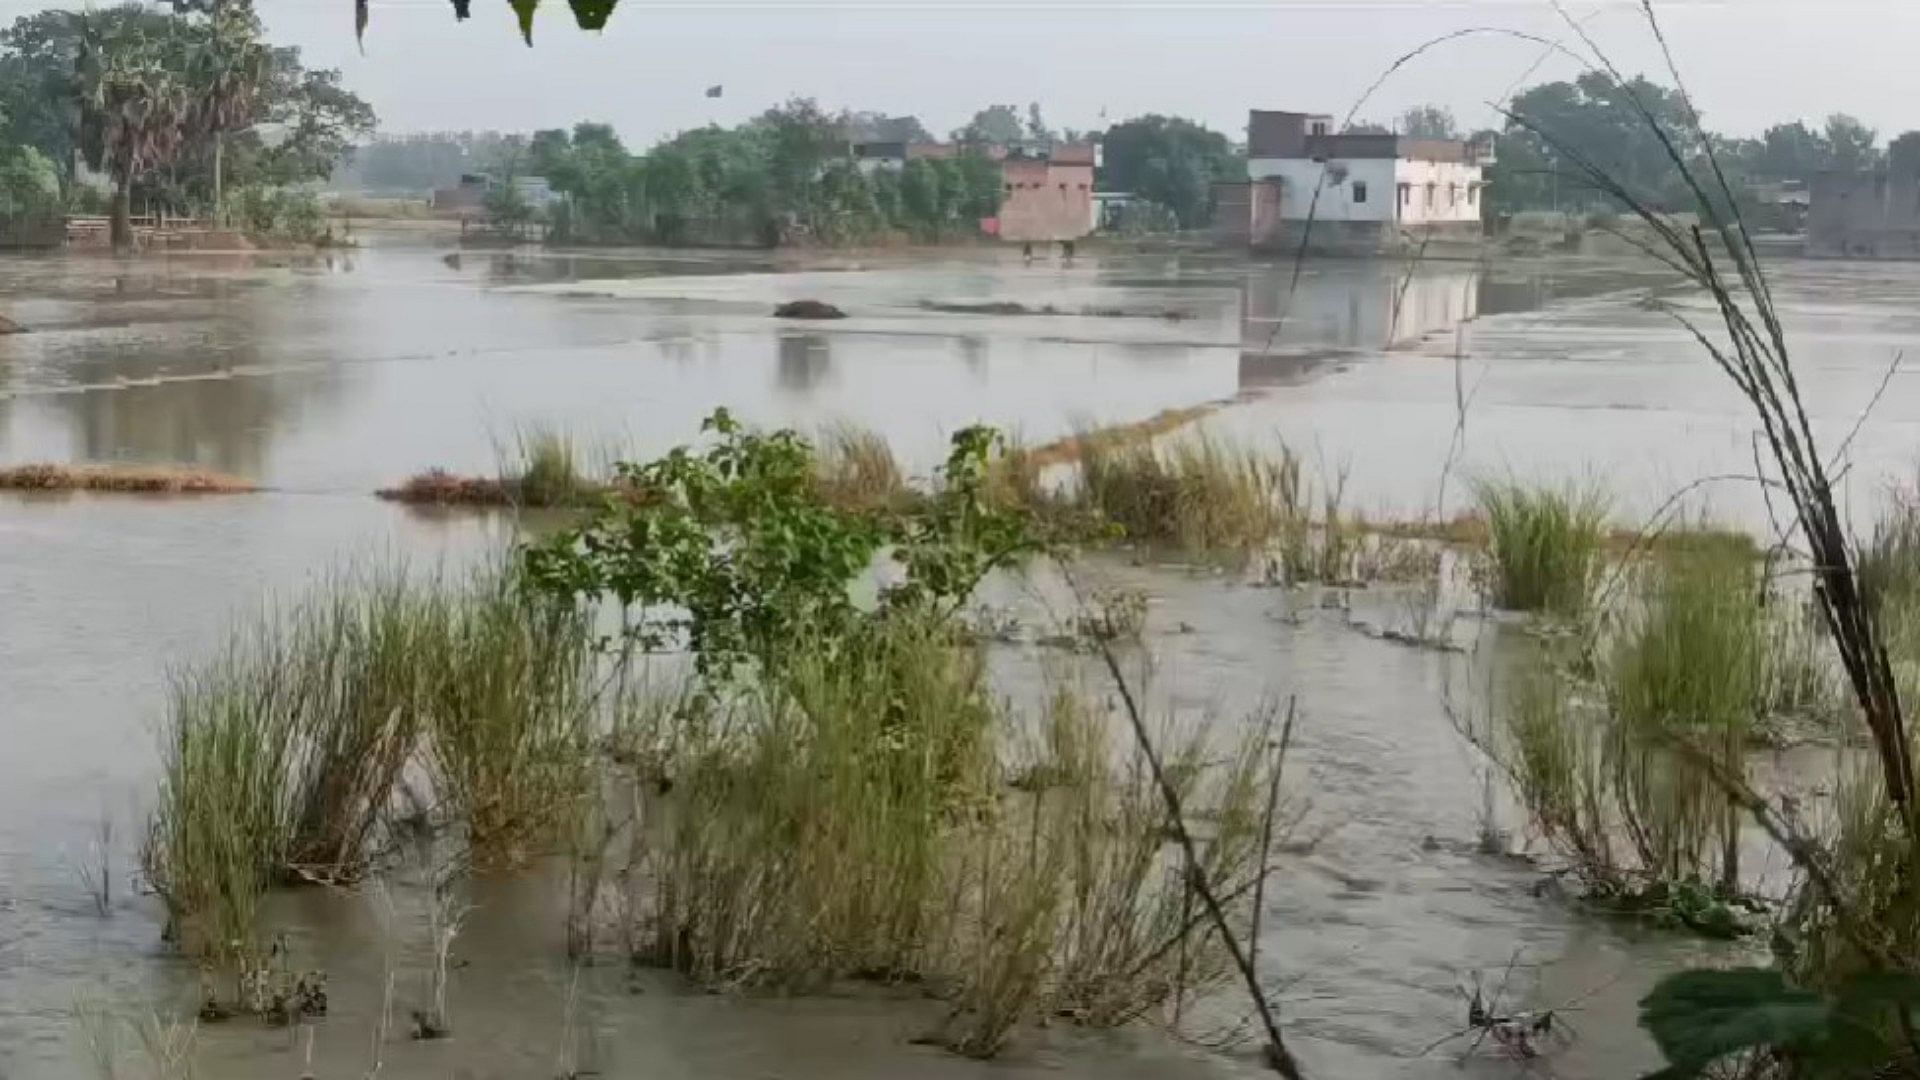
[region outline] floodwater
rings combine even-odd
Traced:
[[[1089,257],[1072,266],[989,257],[774,260],[759,256],[467,254],[378,242],[348,255],[0,259],[6,313],[34,332],[0,339],[0,458],[193,462],[259,479],[263,494],[198,500],[0,495],[0,1076],[20,1080],[86,1075],[75,1041],[76,1001],[173,1015],[196,994],[194,975],[161,946],[155,904],[126,885],[152,781],[166,670],[217,649],[231,621],[352,558],[465,559],[506,541],[500,518],[407,510],[369,493],[427,465],[486,471],[518,430],[551,424],[639,455],[695,437],[702,415],[723,405],[753,423],[813,426],[844,419],[879,429],[918,470],[934,465],[953,429],[984,420],[1040,442],[1089,424],[1142,420],[1166,409],[1218,404],[1211,426],[1308,448],[1359,507],[1405,514],[1457,509],[1467,479],[1495,472],[1606,479],[1624,516],[1648,511],[1695,477],[1752,470],[1750,421],[1686,332],[1645,301],[1671,285],[1646,269],[1609,262],[1259,264],[1196,254]],[[1316,1077],[1455,1076],[1460,1041],[1423,1053],[1466,1019],[1459,988],[1479,973],[1516,1007],[1567,1007],[1573,1036],[1549,1061],[1555,1077],[1621,1077],[1655,1063],[1633,1020],[1634,1003],[1662,971],[1724,950],[1572,914],[1523,863],[1479,853],[1481,775],[1443,708],[1459,662],[1356,631],[1397,617],[1390,592],[1318,601],[1184,570],[1102,564],[1100,572],[1148,591],[1156,700],[1176,711],[1238,717],[1264,698],[1296,696],[1301,713],[1294,784],[1318,843],[1289,860],[1273,891],[1260,961],[1300,1055]],[[938,1008],[865,994],[785,1001],[688,995],[666,980],[591,968],[571,987],[550,887],[527,880],[479,883],[455,978],[450,1043],[387,1043],[383,1076],[554,1076],[572,1029],[604,1075],[788,1077],[1261,1075],[1256,1062],[1137,1031],[1103,1037],[1056,1027],[1022,1042],[1008,1062],[985,1067],[911,1044]],[[1920,266],[1787,263],[1775,281],[1822,435],[1843,437],[1919,328]],[[389,955],[403,1017],[421,955],[418,890],[396,886],[387,901],[309,891],[275,901],[297,963],[329,971],[334,1013],[315,1033],[314,1076],[363,1075]],[[1920,398],[1898,370],[1851,446],[1856,505],[1871,505],[1911,464]],[[306,1053],[288,1034],[236,1023],[200,1035],[205,1077],[298,1076]],[[81,881],[107,821],[117,901],[102,918]],[[847,320],[791,324],[768,317],[774,303],[806,296],[839,304]],[[1709,490],[1713,510],[1764,525],[1751,484]],[[959,315],[926,306],[1008,301],[1058,314]],[[1481,1049],[1467,1075],[1510,1076],[1514,1066]]]

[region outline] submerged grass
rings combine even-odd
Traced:
[[[833,506],[852,509],[880,511],[899,507],[915,498],[916,494],[908,484],[905,473],[884,437],[873,430],[846,423],[826,427],[815,439],[816,481],[823,499]]]
[[[494,475],[461,475],[436,467],[415,474],[398,485],[377,491],[378,498],[409,504],[486,507],[561,508],[589,505],[612,489],[610,483],[585,461],[587,455],[576,438],[561,429],[537,426],[519,431],[510,446],[499,448],[501,464]]]
[[[32,463],[0,468],[0,489],[39,491],[79,491],[158,494],[232,494],[258,491],[257,484],[239,477],[189,466],[152,464],[72,464]]]
[[[1530,488],[1518,482],[1487,482],[1478,486],[1477,496],[1489,539],[1490,582],[1495,603],[1505,608],[1567,616],[1581,614],[1589,601],[1602,550],[1605,503],[1595,492]]]
[[[328,582],[300,604],[246,624],[217,658],[177,673],[164,731],[162,786],[141,856],[146,877],[165,902],[176,943],[218,967],[241,965],[257,952],[256,914],[261,893],[278,880],[352,882],[368,869],[388,835],[395,791],[410,764],[430,764],[439,805],[463,818],[476,857],[511,861],[559,829],[589,780],[589,736],[578,704],[589,693],[592,629],[579,613],[555,611],[523,599],[512,570],[492,568],[457,586],[410,580],[398,569],[346,575]]]
[[[1170,545],[1195,553],[1251,552],[1280,534],[1286,524],[1285,507],[1296,501],[1299,484],[1299,460],[1283,449],[1277,458],[1202,433],[1161,447],[1148,440],[1101,432],[1084,432],[1079,438],[1080,496],[1091,509],[1121,528],[1130,540]]]
[[[1032,739],[987,685],[982,647],[946,620],[898,612],[858,631],[859,641],[836,658],[803,659],[735,694],[681,693],[665,705],[635,700],[613,741],[636,806],[625,868],[603,866],[622,846],[604,833],[575,880],[619,882],[616,908],[639,960],[674,967],[706,985],[815,989],[849,977],[919,984],[951,1005],[940,1039],[958,1052],[989,1057],[1021,1022],[1051,1015],[1105,1027],[1166,1010],[1178,997],[1214,987],[1227,969],[1190,896],[1161,803],[1140,761],[1112,743],[1113,717],[1067,689],[1053,695]],[[1173,748],[1210,871],[1229,884],[1244,917],[1253,879],[1264,872],[1260,815],[1273,768],[1257,725],[1225,751],[1200,731]]]

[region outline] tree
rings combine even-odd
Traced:
[[[1051,143],[1055,137],[1046,124],[1039,103],[1034,102],[1029,105],[1027,125],[1027,135],[1029,139],[1037,143]]]
[[[1821,136],[1798,120],[1788,124],[1775,125],[1763,131],[1753,171],[1760,175],[1772,178],[1806,180],[1828,166],[1830,157],[1827,145]]]
[[[131,248],[131,193],[134,182],[173,158],[184,140],[191,122],[192,96],[180,68],[165,54],[169,39],[153,36],[139,27],[83,16],[75,80],[81,148],[91,167],[107,173],[113,184],[110,238],[116,251]]]
[[[1025,131],[1015,106],[995,104],[978,111],[967,125],[953,133],[953,141],[972,144],[1007,145],[1022,141]]]
[[[31,146],[12,146],[0,152],[0,219],[9,222],[45,217],[57,211],[61,203],[59,176],[53,164],[47,157]]]
[[[1508,127],[1499,140],[1499,165],[1494,174],[1492,199],[1504,210],[1599,204],[1605,199],[1579,178],[1583,170],[1566,163],[1571,153],[1611,176],[1656,208],[1675,209],[1693,206],[1692,197],[1675,170],[1665,144],[1648,124],[1648,117],[1684,152],[1697,148],[1692,113],[1682,95],[1638,76],[1620,82],[1605,72],[1589,72],[1570,82],[1552,82],[1531,88],[1514,97]]]
[[[1453,114],[1446,107],[1428,104],[1411,108],[1401,115],[1400,122],[1401,134],[1412,138],[1429,139],[1457,139],[1459,135]]]
[[[1168,208],[1183,228],[1203,226],[1211,212],[1213,182],[1245,177],[1241,162],[1225,136],[1183,118],[1148,115],[1110,127],[1103,137],[1104,164],[1099,178],[1102,190],[1130,192]]]
[[[948,211],[943,173],[937,162],[917,157],[904,163],[900,177],[901,213],[912,223],[920,226],[936,237],[947,223]]]
[[[242,3],[216,4],[186,49],[183,77],[189,91],[185,138],[210,140],[212,147],[211,187],[212,205],[216,218],[221,215],[224,146],[226,134],[249,127],[258,119],[271,65],[271,52],[259,39],[260,25],[250,5]]]
[[[1829,115],[1825,123],[1824,136],[1827,152],[1828,167],[1839,171],[1853,172],[1871,168],[1879,163],[1880,156],[1876,147],[1877,133],[1852,116],[1842,113]]]

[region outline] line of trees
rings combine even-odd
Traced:
[[[997,213],[1002,193],[1000,169],[979,144],[964,144],[953,158],[909,160],[901,169],[863,167],[853,156],[847,132],[858,118],[825,111],[810,99],[796,98],[732,129],[713,126],[685,132],[638,155],[629,152],[609,125],[583,122],[572,129],[534,132],[521,155],[510,156],[498,171],[543,175],[563,198],[550,225],[557,239],[585,242],[772,244],[799,240],[829,244],[866,242],[896,232],[926,241],[973,233],[979,220]]]
[[[1679,92],[1637,75],[1621,81],[1604,72],[1589,72],[1571,81],[1548,82],[1516,95],[1508,109],[1526,122],[1511,121],[1497,135],[1499,163],[1493,174],[1490,206],[1502,211],[1599,206],[1607,201],[1578,180],[1584,173],[1565,159],[1561,149],[1578,154],[1647,199],[1650,205],[1669,210],[1692,209],[1694,199],[1675,169],[1665,146],[1640,111],[1642,107],[1681,146],[1697,152],[1692,111]],[[1714,151],[1734,187],[1749,197],[1762,188],[1788,182],[1807,183],[1823,171],[1851,171],[1878,167],[1888,161],[1876,131],[1850,115],[1836,112],[1817,128],[1798,120],[1772,125],[1757,137],[1735,137],[1709,133]],[[1896,153],[1920,148],[1920,133],[1907,133],[1889,147]]]
[[[1040,146],[1095,137],[1105,144],[1105,162],[1098,179],[1101,190],[1130,192],[1163,210],[1159,217],[1184,229],[1204,226],[1212,216],[1212,183],[1243,174],[1242,157],[1226,137],[1188,120],[1154,115],[1136,118],[1097,133],[1052,130],[1035,104],[1023,118],[1012,105],[989,105],[952,133],[953,155],[911,159],[899,168],[864,166],[854,157],[852,133],[871,129],[884,118],[872,113],[830,113],[808,98],[795,98],[733,128],[711,126],[681,133],[638,155],[629,151],[609,124],[592,123],[535,132],[529,137],[460,133],[383,139],[366,148],[351,175],[370,189],[419,189],[448,184],[460,173],[488,172],[503,184],[516,175],[543,175],[561,197],[549,221],[554,238],[570,242],[691,244],[860,243],[893,234],[929,242],[975,233],[978,220],[997,214],[1003,194],[1001,173],[988,148],[1011,145]],[[912,130],[924,141],[926,128],[912,117],[888,119],[889,130]]]
[[[275,47],[263,39],[261,24],[248,0],[207,3],[178,0],[172,13],[135,4],[88,10],[50,9],[20,18],[0,33],[0,182],[10,186],[0,200],[8,204],[84,202],[89,171],[107,179],[114,243],[121,248],[131,241],[130,218],[133,202],[182,214],[223,212],[230,192],[286,188],[322,180],[375,125],[372,108],[342,85],[339,71],[305,69],[297,47]],[[49,173],[55,181],[50,195],[43,182]]]

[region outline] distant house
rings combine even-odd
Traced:
[[[1870,171],[1822,173],[1812,182],[1806,220],[1806,250],[1809,255],[1920,259],[1920,160],[1891,161],[1888,166]]]
[[[1226,240],[1254,247],[1296,246],[1302,242],[1340,248],[1386,248],[1411,237],[1476,236],[1481,232],[1485,167],[1493,161],[1492,144],[1448,139],[1425,139],[1389,134],[1336,133],[1331,115],[1255,110],[1249,114],[1246,182],[1222,185],[1216,189],[1216,223]]]
[[[853,158],[863,171],[870,175],[876,169],[885,168],[900,169],[907,161],[914,146],[927,144],[924,133],[917,118],[909,116],[861,120],[844,131]]]
[[[435,189],[430,196],[429,205],[433,211],[445,213],[478,213],[482,208],[491,183],[490,178],[482,174],[462,174],[455,186]]]
[[[1002,162],[1003,196],[995,231],[1002,240],[1017,243],[1050,243],[1077,240],[1089,234],[1095,227],[1094,173],[1099,159],[1099,146],[1090,143],[1058,144],[1039,150],[1022,149],[1010,151]]]
[[[484,211],[487,194],[499,186],[500,181],[488,174],[462,174],[456,186],[434,189],[430,199],[430,208],[437,212],[465,215],[478,215]],[[514,176],[508,181],[519,193],[524,201],[536,211],[543,211],[552,205],[558,198],[545,176]]]

